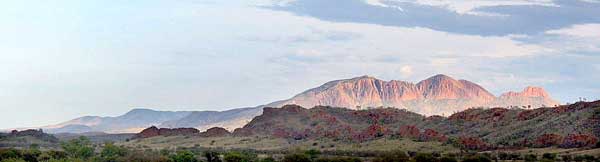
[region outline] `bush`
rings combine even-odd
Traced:
[[[414,161],[419,162],[432,162],[437,160],[432,156],[434,155],[427,153],[426,153],[419,153],[415,156]]]
[[[315,161],[317,162],[362,162],[362,160],[358,158],[344,157],[335,157],[331,158],[320,158]]]
[[[0,160],[8,159],[19,158],[21,156],[21,152],[15,149],[4,149],[0,150]]]
[[[18,158],[7,158],[9,159],[4,159],[0,161],[1,162],[27,162],[25,160]]]
[[[219,153],[214,151],[205,151],[204,154],[204,156],[207,160],[207,162],[221,162],[221,160],[219,156]]]
[[[595,148],[600,148],[600,141],[598,141],[595,146]]]
[[[227,162],[252,162],[256,161],[257,157],[255,154],[245,153],[233,152],[229,152],[224,155],[224,161]]]
[[[259,161],[260,162],[275,162],[275,159],[272,157],[266,157],[268,158],[264,158]]]
[[[394,151],[386,152],[378,155],[374,160],[373,158],[373,162],[405,162],[410,160],[410,159],[404,151],[396,150]]]
[[[463,160],[463,162],[491,162],[491,161],[488,157],[480,155],[478,155],[474,156],[468,157]]]
[[[311,161],[309,157],[305,154],[289,154],[285,156],[282,162],[309,162]]]
[[[442,157],[440,160],[440,162],[457,162],[457,159],[453,157],[451,157],[445,156],[447,157]]]
[[[557,155],[552,153],[544,153],[542,156],[543,159],[554,160],[555,160]]]
[[[104,159],[101,161],[116,161],[119,157],[123,157],[126,156],[127,152],[127,149],[119,146],[116,146],[112,143],[105,143],[105,144],[100,154],[101,159]]]
[[[304,153],[309,156],[309,157],[311,160],[315,160],[321,153],[320,151],[313,149],[311,149],[304,152]]]
[[[88,159],[94,155],[94,149],[95,148],[91,147],[91,143],[87,137],[82,136],[78,138],[70,140],[69,142],[65,142],[61,143],[61,146],[66,153],[71,157],[76,158]]]
[[[170,157],[171,161],[176,162],[198,162],[198,161],[193,153],[189,151],[179,151],[174,155],[173,155]]]
[[[527,162],[536,162],[537,160],[537,156],[533,154],[528,154],[524,156],[524,161]]]

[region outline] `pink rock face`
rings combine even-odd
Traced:
[[[464,110],[471,107],[501,107],[531,105],[538,107],[543,105],[552,106],[558,103],[550,98],[548,94],[542,88],[532,87],[528,87],[522,92],[510,92],[500,97],[496,97],[480,86],[469,81],[463,80],[457,80],[445,75],[437,75],[421,81],[416,84],[402,81],[384,81],[372,77],[366,76],[343,80],[338,80],[329,82],[319,87],[311,89],[295,96],[290,99],[268,105],[270,107],[279,107],[290,104],[295,104],[304,107],[312,107],[320,105],[326,106],[343,107],[354,109],[383,106],[388,107],[404,108],[411,111],[427,115],[442,115]]]

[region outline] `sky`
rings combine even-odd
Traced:
[[[576,101],[580,97],[600,100],[600,1],[596,0],[340,0],[135,0],[128,1],[76,0],[43,1],[25,0],[7,0],[0,3],[0,128],[40,126],[57,123],[85,115],[116,116],[135,108],[150,108],[158,110],[222,110],[260,105],[287,98],[328,81],[367,75],[386,80],[401,80],[417,82],[438,73],[478,83],[497,96],[508,91],[519,91],[528,86],[542,86],[556,99],[563,103]]]

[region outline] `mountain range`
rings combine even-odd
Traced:
[[[213,127],[222,127],[231,130],[242,127],[255,117],[262,114],[263,107],[279,107],[292,104],[304,107],[326,106],[341,107],[352,109],[365,109],[375,107],[392,107],[404,109],[424,115],[447,115],[473,107],[526,107],[524,108],[554,106],[559,104],[541,87],[526,87],[522,92],[507,92],[497,97],[492,94],[482,87],[472,82],[465,80],[457,80],[451,77],[439,74],[416,83],[395,80],[387,81],[368,76],[364,76],[353,78],[328,82],[318,87],[307,90],[291,98],[255,107],[233,109],[225,111],[158,111],[147,109],[135,109],[121,116],[111,117],[86,116],[55,125],[40,127],[51,133],[71,133],[94,132],[121,133],[130,133],[137,132],[150,126],[169,128],[191,127],[203,130]]]

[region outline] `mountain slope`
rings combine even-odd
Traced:
[[[361,141],[370,140],[385,136],[398,136],[412,138],[422,141],[434,140],[439,141],[445,141],[451,138],[466,142],[462,144],[476,143],[473,147],[482,147],[525,146],[545,147],[554,145],[562,147],[582,147],[594,145],[600,136],[600,101],[594,102],[581,102],[565,106],[530,109],[509,109],[503,108],[481,109],[470,109],[453,114],[448,117],[435,116],[427,117],[404,110],[392,108],[381,108],[365,110],[354,110],[324,106],[319,106],[307,109],[296,105],[287,105],[281,108],[265,108],[263,114],[255,118],[242,128],[236,130],[233,134],[240,136],[249,136],[262,135],[285,138],[292,138],[297,140],[308,139],[331,138],[344,141]],[[548,137],[559,139],[548,143]]]
[[[445,75],[437,75],[414,84],[407,82],[394,80],[390,81],[384,81],[372,77],[366,76],[343,80],[338,80],[326,83],[319,87],[308,90],[289,99],[266,105],[272,107],[280,107],[289,104],[294,104],[306,107],[312,107],[320,105],[357,109],[367,107],[377,107],[381,106],[388,107],[404,108],[411,111],[427,115],[433,115],[450,114],[471,107],[487,107],[492,106],[501,107],[531,105],[535,107],[559,105],[542,88],[530,87],[526,88],[524,92],[513,92],[497,97],[490,93],[482,87],[469,81],[463,80],[457,80]]]
[[[194,112],[182,118],[174,120],[164,122],[158,126],[160,127],[167,128],[196,128],[200,130],[205,130],[214,127],[221,127],[227,129],[231,131],[235,129],[241,127],[250,121],[254,117],[262,114],[262,108],[256,107],[254,108],[243,108],[235,109],[224,111],[204,111]]]

